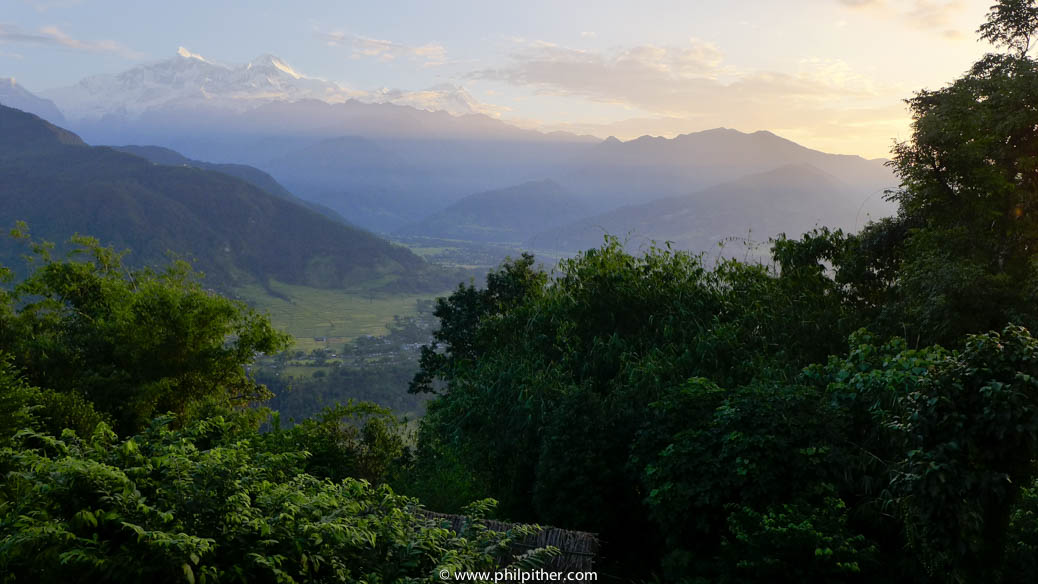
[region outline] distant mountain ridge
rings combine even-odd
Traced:
[[[112,149],[144,158],[156,164],[172,166],[187,166],[220,172],[239,178],[256,186],[273,195],[286,199],[296,199],[293,195],[271,176],[263,171],[247,165],[220,163],[211,163],[190,159],[173,150],[158,146],[148,146],[128,145],[126,146],[113,146]]]
[[[248,165],[221,163],[211,163],[190,159],[173,150],[157,146],[142,146],[131,145],[125,146],[111,147],[116,150],[144,158],[156,164],[161,164],[171,166],[186,166],[223,173],[243,180],[261,189],[270,194],[308,207],[338,222],[347,222],[342,216],[325,206],[298,198],[267,173]]]
[[[184,50],[171,60],[135,67],[117,75],[88,77],[73,87],[50,93],[60,106],[74,112],[69,126],[93,144],[155,144],[175,150],[192,160],[249,165],[260,169],[300,198],[333,210],[358,227],[385,234],[413,227],[446,211],[473,193],[486,193],[549,179],[577,198],[590,216],[670,197],[679,197],[789,165],[810,165],[846,184],[869,216],[886,214],[881,192],[899,183],[882,161],[815,151],[766,131],[746,133],[723,127],[669,138],[647,136],[625,141],[526,130],[482,114],[461,115],[421,109],[423,100],[408,102],[403,95],[387,89],[382,97],[411,105],[359,102],[350,90],[323,80],[305,77],[275,56],[265,55],[243,65],[224,66]],[[508,239],[531,233],[504,229],[497,234],[469,232],[467,237]],[[479,218],[464,219],[469,226],[495,224],[486,208]],[[546,230],[556,214],[545,206],[539,220]],[[469,96],[455,95],[462,106]]]
[[[60,124],[65,122],[64,116],[55,104],[50,100],[42,98],[30,92],[20,85],[12,78],[0,78],[0,104],[34,114],[51,123]]]
[[[635,248],[653,241],[658,243],[671,242],[678,248],[701,252],[718,251],[718,244],[731,240],[747,240],[762,243],[781,233],[794,237],[820,226],[855,230],[877,216],[865,211],[857,190],[834,176],[808,164],[791,164],[708,188],[686,196],[662,198],[644,204],[627,206],[539,233],[525,242],[528,247],[577,251],[600,245],[606,234],[617,236]],[[738,255],[741,251],[738,245],[728,245],[726,255]]]
[[[194,260],[211,285],[226,288],[243,284],[273,280],[319,287],[419,291],[439,291],[453,284],[450,276],[403,248],[323,216],[292,201],[278,197],[229,174],[190,167],[162,165],[109,148],[88,146],[75,135],[22,111],[0,106],[0,204],[6,221],[26,220],[35,236],[61,242],[75,233],[92,235],[119,248],[131,248],[130,264],[149,265],[166,263],[168,250]],[[17,267],[20,250],[11,241],[1,241],[0,256],[5,264]]]
[[[389,232],[399,224],[416,220],[435,206],[427,190],[417,197],[410,194],[422,191],[419,187],[433,183],[433,176],[410,165],[406,160],[371,140],[357,136],[341,136],[312,144],[271,160],[264,166],[295,192],[305,193],[308,199],[316,204],[329,208],[358,225],[381,232]]]
[[[193,104],[224,111],[243,111],[262,103],[281,100],[318,99],[343,102],[351,96],[336,84],[302,76],[274,55],[262,55],[243,65],[229,66],[212,62],[181,47],[173,58],[136,67],[115,75],[100,75],[88,77],[74,85],[46,92],[46,96],[55,101],[70,119],[99,119],[116,115],[131,117],[138,116],[147,111],[175,104],[181,107]]]
[[[58,149],[64,146],[85,147],[86,145],[80,137],[35,115],[5,106],[0,105],[0,149],[0,155],[13,156],[23,156],[27,153],[37,151],[45,152]]]
[[[830,154],[810,149],[767,131],[746,133],[724,127],[668,138],[646,136],[624,142],[611,138],[587,150],[559,169],[555,177],[559,182],[597,202],[600,210],[623,205],[638,204],[662,197],[681,196],[715,185],[789,165],[810,165],[864,192],[874,192],[895,186],[898,182],[883,160],[867,160],[858,156]]]
[[[406,226],[397,231],[398,235],[499,243],[519,243],[545,229],[566,224],[589,215],[590,209],[583,201],[552,180],[527,182],[513,187],[471,195],[417,223]]]
[[[413,92],[383,89],[375,92],[352,90],[333,82],[303,75],[275,55],[263,54],[245,64],[227,65],[210,60],[180,47],[172,58],[137,66],[117,74],[89,76],[71,86],[46,91],[44,96],[54,101],[76,128],[99,130],[97,124],[130,123],[144,127],[162,124],[167,117],[188,114],[204,117],[204,123],[212,123],[214,114],[225,122],[222,127],[247,125],[253,127],[253,135],[294,127],[301,134],[325,136],[368,133],[374,129],[380,134],[404,136],[471,137],[474,132],[492,132],[513,138],[597,141],[592,138],[563,133],[546,134],[520,129],[480,113],[473,98],[462,88],[442,84],[429,90]],[[276,109],[239,119],[235,117],[272,104]],[[273,118],[279,118],[281,123],[264,124]],[[372,118],[376,125],[365,125],[366,118]],[[429,101],[432,94],[443,98]]]

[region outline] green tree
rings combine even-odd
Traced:
[[[935,343],[957,347],[968,334],[999,330],[1010,323],[1038,327],[1038,261],[1038,115],[1032,100],[1038,92],[1038,63],[1026,53],[1038,27],[1038,6],[1033,0],[1005,0],[995,4],[979,31],[982,37],[1008,49],[1008,53],[987,54],[963,76],[942,89],[920,92],[907,101],[913,117],[912,139],[895,145],[892,164],[902,184],[887,196],[898,205],[898,215],[866,226],[860,233],[851,235],[821,231],[795,241],[779,240],[775,256],[786,269],[790,257],[802,268],[812,263],[835,283],[832,291],[852,320],[886,336],[901,335],[916,347]]]
[[[722,386],[737,387],[761,379],[794,381],[802,367],[841,349],[847,341],[840,328],[848,325],[832,284],[815,265],[794,266],[794,257],[780,274],[764,266],[725,262],[709,271],[695,255],[658,248],[641,257],[625,253],[616,239],[562,263],[553,280],[538,278],[540,285],[489,318],[448,320],[450,336],[441,335],[441,342],[460,338],[466,359],[454,359],[449,367],[423,370],[424,375],[445,385],[420,425],[415,492],[426,493],[442,482],[443,468],[456,468],[460,482],[501,500],[502,513],[514,518],[601,532],[617,556],[652,558],[661,555],[660,533],[645,507],[643,470],[674,436],[664,431],[651,404],[668,402],[690,377],[705,377]],[[471,306],[473,291],[464,287],[442,304]],[[683,424],[698,418],[688,412]],[[453,344],[442,355],[454,356]]]
[[[919,92],[907,101],[913,117],[912,139],[895,145],[893,163],[902,185],[888,196],[899,205],[898,217],[868,227],[836,262],[837,280],[874,302],[873,325],[888,334],[902,334],[917,344],[958,344],[965,334],[1000,329],[1011,322],[1032,327],[1037,326],[1038,275],[1035,270],[1038,239],[1038,111],[1033,106],[1033,96],[1038,94],[1038,63],[1026,54],[1038,26],[1038,7],[1033,0],[1002,0],[992,7],[987,22],[978,29],[982,37],[1010,51],[985,55],[963,76],[942,89]]]
[[[411,383],[410,392],[437,392],[434,383],[436,378],[449,378],[452,370],[471,362],[479,356],[482,347],[493,341],[476,336],[482,323],[493,319],[525,300],[528,295],[538,293],[546,281],[546,275],[541,271],[533,269],[534,257],[525,252],[519,259],[505,262],[499,270],[488,275],[485,289],[478,289],[473,285],[459,284],[458,289],[448,297],[438,299],[433,314],[440,322],[439,328],[433,333],[434,341],[431,346],[422,347],[420,359],[421,369]]]
[[[317,415],[287,429],[275,428],[264,435],[267,449],[289,452],[307,451],[310,455],[304,466],[306,472],[318,477],[339,481],[347,477],[366,480],[375,484],[388,482],[391,474],[405,465],[409,454],[405,441],[404,423],[389,410],[368,402],[349,402],[326,408]]]
[[[999,581],[1002,577],[1007,531],[1021,487],[1032,484],[1038,470],[1034,464],[1038,454],[1038,342],[1023,328],[1009,327],[1000,334],[970,336],[963,352],[937,361],[931,371],[896,399],[889,421],[903,457],[896,463],[891,488],[903,510],[910,540],[919,550],[921,560],[937,574],[947,574],[956,582]]]
[[[1017,56],[1022,56],[1027,53],[1038,28],[1038,7],[1033,0],[999,0],[997,4],[992,6],[985,22],[978,30],[982,39],[989,40],[993,45],[1006,47],[1014,51]]]
[[[66,395],[78,395],[112,420],[119,431],[134,431],[144,426],[151,417],[166,412],[181,414],[206,401],[240,405],[264,399],[270,394],[245,371],[257,354],[283,350],[288,338],[275,330],[266,318],[242,304],[206,291],[186,264],[178,261],[162,272],[125,269],[120,254],[90,238],[76,237],[71,241],[76,247],[68,259],[52,259],[47,245],[34,244],[35,260],[26,279],[4,293],[9,298],[0,315],[0,350],[12,356],[30,384]]]

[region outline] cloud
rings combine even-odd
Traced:
[[[529,42],[526,48],[512,56],[512,63],[504,68],[478,70],[469,76],[478,79],[502,81],[519,86],[530,86],[544,93],[581,96],[601,101],[617,103],[623,102],[653,109],[671,109],[664,104],[675,101],[681,95],[696,91],[717,75],[725,73],[721,66],[722,56],[716,46],[694,39],[685,47],[636,46],[611,53],[568,48],[542,41]]]
[[[386,62],[402,58],[420,61],[426,66],[437,66],[446,63],[446,50],[442,45],[435,43],[429,43],[418,46],[412,46],[390,41],[348,34],[337,31],[329,32],[315,31],[315,35],[324,41],[328,46],[347,47],[351,49],[353,58],[372,58]]]
[[[581,38],[589,39],[593,39],[597,37],[597,33],[596,33],[592,31],[586,31],[580,33]]]
[[[685,46],[671,47],[647,45],[603,51],[580,50],[546,43],[527,43],[505,66],[470,73],[472,79],[500,82],[532,90],[536,95],[569,97],[622,106],[639,119],[607,129],[608,123],[582,122],[562,129],[600,134],[634,135],[671,128],[688,131],[724,126],[748,130],[781,129],[816,146],[831,147],[854,135],[875,143],[874,129],[891,136],[907,124],[908,116],[900,99],[906,88],[891,86],[855,71],[848,63],[837,59],[807,58],[800,60],[790,72],[743,71],[726,64],[720,50],[712,44],[692,38]],[[873,129],[853,126],[875,124]]]
[[[807,59],[799,64],[800,70],[794,74],[768,72],[742,73],[724,64],[720,50],[713,44],[693,39],[683,47],[638,46],[608,53],[568,48],[544,43],[531,45],[513,56],[510,64],[501,68],[480,70],[469,75],[476,79],[498,81],[531,88],[542,94],[578,96],[602,102],[624,104],[660,115],[694,116],[709,108],[726,108],[728,103],[767,104],[820,102],[849,97],[872,97],[877,92],[874,82],[853,72],[847,64],[837,60]]]
[[[132,50],[114,41],[109,40],[91,41],[77,39],[67,34],[55,26],[47,26],[34,31],[26,31],[14,25],[0,23],[0,44],[15,44],[56,47],[84,52],[116,54],[128,58],[140,58],[142,54]]]
[[[907,11],[906,15],[914,27],[924,30],[938,31],[940,35],[950,39],[958,39],[966,36],[961,30],[950,28],[952,17],[963,10],[965,4],[960,0],[941,1],[935,0],[915,0],[912,7]]]
[[[841,5],[858,10],[867,10],[877,16],[898,20],[916,29],[933,33],[950,40],[958,40],[966,37],[963,31],[953,27],[953,18],[963,12],[966,7],[962,0],[835,0]]]
[[[451,84],[441,84],[424,90],[411,91],[396,89],[382,89],[365,96],[364,100],[382,103],[390,103],[408,106],[429,111],[445,111],[454,115],[482,114],[499,119],[502,114],[511,111],[509,107],[493,105],[478,101],[463,87]]]

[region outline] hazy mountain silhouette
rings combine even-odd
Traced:
[[[220,172],[243,180],[277,197],[290,200],[308,207],[336,221],[348,223],[341,215],[329,208],[314,202],[298,198],[284,187],[269,174],[251,166],[238,164],[220,163],[212,163],[190,159],[170,149],[157,146],[143,146],[130,145],[115,147],[113,149],[147,159],[156,164],[161,164],[173,166],[185,166]]]
[[[810,149],[766,131],[747,133],[722,128],[677,136],[671,139],[647,136],[624,142],[611,137],[568,162],[555,176],[560,183],[587,197],[600,210],[644,202],[663,197],[684,195],[707,187],[788,165],[810,165],[837,178],[862,193],[862,198],[896,185],[897,181],[882,160],[868,160],[855,156],[829,154]]]
[[[152,144],[170,148],[194,160],[252,165],[270,173],[295,194],[335,209],[350,221],[369,229],[390,231],[473,193],[546,176],[557,162],[599,142],[595,138],[562,133],[549,134],[518,128],[478,112],[459,115],[391,103],[361,102],[337,85],[301,75],[275,56],[265,55],[241,66],[220,65],[185,50],[171,59],[135,67],[120,74],[89,77],[73,86],[47,93],[69,114],[69,126],[92,144]],[[466,103],[472,97],[444,88],[444,103]],[[369,140],[367,148],[343,148],[344,137]],[[384,91],[373,98],[409,101],[408,96]]]
[[[251,165],[267,172],[298,197],[331,209],[362,228],[388,233],[431,219],[472,193],[483,193],[550,178],[583,201],[589,215],[669,197],[677,197],[788,165],[810,165],[848,185],[846,195],[874,216],[886,213],[880,193],[898,183],[882,161],[821,153],[765,131],[750,133],[721,128],[666,139],[646,136],[625,142],[561,133],[548,134],[519,128],[482,114],[457,115],[390,103],[364,103],[336,84],[303,76],[277,57],[266,54],[245,65],[223,66],[184,50],[171,60],[135,67],[121,74],[86,78],[73,87],[49,93],[69,115],[71,127],[92,143],[125,144],[155,144],[173,149],[194,160]],[[497,237],[506,242],[520,233],[505,228]],[[472,97],[458,94],[445,98],[463,105]],[[382,97],[403,98],[387,90]]]
[[[589,208],[583,202],[554,181],[545,180],[525,183],[513,187],[471,195],[417,223],[406,226],[398,231],[399,235],[418,236],[486,242],[521,242],[547,228],[565,224],[585,216],[589,213]]]
[[[20,85],[12,78],[0,78],[0,104],[34,114],[49,122],[56,124],[61,124],[65,122],[65,118],[55,104],[50,100],[42,98],[30,92]]]
[[[270,280],[324,287],[367,287],[400,290],[439,290],[450,284],[448,276],[405,249],[326,217],[291,200],[272,195],[250,183],[224,173],[183,166],[167,166],[109,148],[87,146],[77,136],[28,113],[0,106],[0,203],[6,221],[26,220],[35,236],[62,242],[73,233],[90,234],[119,248],[132,249],[131,263],[138,265],[165,263],[167,250],[195,260],[211,285],[226,287],[256,281],[264,283]],[[9,266],[22,250],[12,241],[3,241],[0,254]]]
[[[234,176],[252,184],[275,196],[286,199],[297,199],[269,174],[248,165],[212,163],[190,159],[173,150],[158,146],[148,146],[128,145],[115,147],[113,149],[147,159],[156,164],[172,166],[185,166],[211,170]]]
[[[865,224],[870,217],[857,197],[857,189],[810,164],[788,165],[719,185],[689,195],[659,199],[645,204],[628,206],[541,232],[525,242],[529,247],[568,250],[582,250],[600,245],[605,234],[616,235],[636,248],[652,241],[673,243],[677,248],[709,252],[717,250],[719,243],[728,240],[726,255],[738,255],[744,252],[738,242],[744,239],[763,242],[781,232],[794,237],[821,225],[855,230]]]

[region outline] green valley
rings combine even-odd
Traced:
[[[292,336],[294,349],[308,351],[320,348],[340,349],[343,344],[364,335],[381,336],[387,332],[387,326],[395,316],[405,317],[417,314],[417,302],[434,300],[437,294],[394,294],[324,289],[274,282],[265,287],[255,284],[234,289],[233,296],[246,302],[261,312],[269,313],[272,325]],[[443,290],[439,295],[445,295],[449,290]]]

